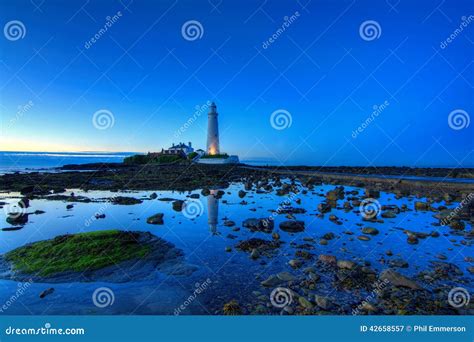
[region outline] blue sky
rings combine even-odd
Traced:
[[[154,151],[178,141],[192,141],[195,147],[205,148],[207,115],[194,115],[195,109],[210,100],[217,102],[221,135],[221,150],[238,155],[244,160],[267,158],[284,164],[351,165],[474,166],[473,123],[460,129],[452,129],[447,121],[450,113],[469,119],[474,111],[474,19],[443,48],[439,46],[474,13],[474,3],[470,1],[299,1],[129,1],[68,1],[66,7],[62,1],[33,2],[20,0],[2,0],[0,15],[2,26],[14,20],[22,22],[26,32],[22,39],[8,40],[5,32],[0,41],[0,93],[2,125],[1,150],[92,151]],[[114,124],[106,129],[96,129],[92,115],[103,108],[113,114]],[[198,21],[202,27],[202,36],[194,40],[184,39],[181,26],[191,20]],[[291,117],[291,126],[281,129],[273,128],[270,121],[272,113],[284,109]],[[372,40],[362,39],[360,25],[368,20],[377,22],[379,35]],[[106,16],[121,15],[89,48],[84,45],[107,23]],[[175,134],[193,115],[197,118],[177,139]],[[278,34],[287,17],[293,16],[292,22]],[[374,106],[385,104],[384,108],[374,117]],[[264,48],[263,43],[275,34],[276,40]],[[369,124],[355,135],[355,131],[370,117]],[[24,111],[17,107],[32,104]]]

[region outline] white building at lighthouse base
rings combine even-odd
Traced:
[[[196,161],[199,163],[204,164],[215,164],[213,165],[220,164],[237,164],[240,162],[238,156],[236,155],[231,155],[226,158],[200,158]]]

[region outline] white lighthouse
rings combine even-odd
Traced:
[[[207,154],[212,155],[220,154],[219,139],[218,124],[218,120],[217,118],[218,114],[216,109],[217,107],[213,101],[209,108],[208,119],[208,123],[207,146]]]

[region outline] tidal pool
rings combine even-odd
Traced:
[[[157,271],[149,280],[120,283],[106,283],[102,282],[54,284],[34,283],[28,284],[7,280],[0,280],[0,310],[4,314],[222,314],[224,304],[236,299],[245,314],[278,314],[283,311],[270,302],[270,294],[274,288],[262,287],[261,282],[274,274],[286,272],[297,278],[306,276],[307,268],[314,266],[319,254],[333,255],[339,260],[349,260],[368,265],[377,272],[389,267],[391,260],[404,260],[408,265],[393,268],[404,275],[411,277],[424,270],[430,269],[432,261],[443,261],[456,265],[463,273],[463,284],[446,279],[445,286],[461,286],[471,292],[474,288],[473,277],[468,271],[469,263],[465,260],[473,256],[471,243],[463,233],[455,233],[449,227],[432,225],[439,222],[433,211],[414,211],[414,201],[425,201],[425,198],[405,197],[397,199],[394,194],[380,192],[380,205],[407,205],[409,210],[400,213],[393,218],[382,218],[383,222],[364,222],[357,208],[347,211],[341,206],[345,200],[339,200],[337,207],[322,216],[317,209],[328,191],[334,189],[335,185],[316,186],[305,194],[301,192],[287,196],[279,196],[274,192],[257,193],[249,190],[243,199],[237,193],[245,187],[240,183],[232,183],[221,198],[216,198],[214,189],[209,196],[202,196],[200,190],[189,192],[157,191],[119,192],[67,190],[66,195],[86,196],[91,199],[91,203],[81,203],[42,199],[32,199],[27,212],[41,210],[45,213],[29,215],[29,220],[21,229],[0,231],[0,255],[31,242],[54,238],[58,235],[112,229],[149,232],[173,244],[184,252],[186,262],[192,271],[176,275],[167,275]],[[238,242],[252,238],[272,239],[272,233],[253,232],[241,225],[247,218],[267,218],[274,221],[274,232],[278,232],[283,243],[271,256],[262,255],[254,260],[248,254],[235,248]],[[331,298],[347,312],[365,296],[364,291],[351,291],[336,289],[332,284],[333,279],[318,268],[317,286],[311,289],[311,293]],[[285,214],[275,213],[286,200],[291,208],[305,208],[307,213],[293,214],[294,218],[305,222],[305,231],[297,233],[288,233],[279,229],[279,224],[288,219]],[[17,193],[3,193],[0,200],[7,203],[0,212],[1,228],[15,228],[6,222],[8,208],[22,197]],[[403,229],[424,233],[439,232],[439,237],[428,237],[413,245],[407,243],[407,237]],[[144,200],[139,205],[114,205],[106,200],[116,196],[128,196]],[[114,301],[97,305],[93,295],[98,288],[107,288]],[[309,252],[313,257],[302,260],[303,266],[295,269],[288,264],[301,249]],[[368,241],[358,240],[362,227],[375,227],[380,232]],[[187,200],[187,207],[180,212],[173,210],[171,201],[159,201],[163,198]],[[164,213],[164,225],[149,225],[145,219],[157,213]],[[336,235],[322,246],[319,241],[327,232]],[[361,198],[365,189],[345,186],[344,192],[357,191]],[[41,299],[39,294],[50,287],[55,291]],[[454,209],[458,203],[435,203]],[[227,221],[235,221],[235,227],[223,225]],[[339,223],[329,219],[329,215],[336,215]],[[105,218],[95,218],[96,214],[105,214]],[[156,199],[149,199],[154,192],[158,195]],[[189,198],[193,194],[200,194],[199,198]],[[465,232],[473,228],[466,223]],[[306,189],[297,182],[299,190]],[[72,208],[66,209],[67,204],[73,204]],[[394,255],[387,256],[389,249]]]

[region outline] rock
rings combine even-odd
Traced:
[[[142,203],[142,200],[131,197],[120,196],[116,196],[111,199],[112,203],[118,205],[133,205]]]
[[[380,196],[380,191],[373,189],[366,188],[365,190],[365,194],[366,198],[379,198]]]
[[[280,241],[270,240],[266,240],[258,238],[250,238],[250,239],[239,242],[236,247],[238,249],[247,252],[251,252],[254,248],[258,248],[261,251],[267,251],[276,249],[280,247],[281,243]]]
[[[330,299],[327,297],[316,295],[315,296],[315,301],[318,306],[324,310],[330,310],[333,306],[333,305]]]
[[[262,218],[258,219],[254,218],[249,218],[251,219],[247,219],[241,224],[245,227],[248,228],[252,231],[258,231],[268,233],[272,232],[274,225],[274,221],[267,218]]]
[[[225,224],[223,225],[227,227],[231,227],[235,226],[235,222],[230,220],[225,220],[223,224]]]
[[[469,266],[467,269],[469,273],[474,274],[474,266]]]
[[[298,299],[300,305],[306,309],[311,309],[315,306],[312,303],[302,296],[301,295]]]
[[[40,293],[39,297],[42,299],[46,297],[48,295],[52,294],[54,292],[54,288],[49,288],[45,290]]]
[[[405,287],[414,290],[418,290],[422,289],[417,283],[410,279],[402,275],[391,269],[387,269],[383,271],[379,274],[379,279],[386,281],[387,281],[392,285],[398,287]]]
[[[356,267],[356,263],[348,260],[338,260],[337,263],[338,268],[344,269],[348,269],[350,270],[355,268]]]
[[[389,265],[392,267],[401,268],[407,268],[409,266],[408,262],[404,260],[399,258],[400,259],[394,259],[389,261]]]
[[[280,240],[280,234],[276,232],[273,232],[272,234],[272,238],[275,240]]]
[[[154,194],[153,192],[150,196],[150,199],[154,200],[155,199],[159,196],[154,192]]]
[[[327,203],[320,203],[318,206],[318,211],[320,211],[322,213],[326,213],[331,211],[331,206]]]
[[[388,250],[384,253],[388,256],[392,256],[393,254],[394,253],[390,250]]]
[[[379,234],[379,233],[378,229],[371,227],[366,227],[362,228],[362,230],[363,235],[364,234],[375,235]]]
[[[302,266],[302,262],[301,261],[296,259],[293,259],[288,262],[288,263],[292,268],[297,269],[301,267]]]
[[[265,280],[261,282],[261,285],[265,287],[275,287],[279,285],[284,282],[281,279],[274,275],[271,275]]]
[[[181,212],[183,208],[184,202],[183,200],[176,200],[172,202],[172,207],[174,211]]]
[[[396,213],[393,211],[390,210],[382,212],[381,217],[384,218],[396,218]]]
[[[319,260],[320,261],[326,264],[335,265],[337,264],[337,260],[335,256],[331,255],[320,254],[318,258]]]
[[[107,216],[105,214],[101,214],[97,213],[96,215],[95,213],[95,218],[98,219],[103,219]]]
[[[189,198],[195,199],[199,199],[200,197],[200,195],[198,194],[193,194],[189,195]]]
[[[201,194],[206,197],[207,196],[210,194],[210,190],[208,189],[202,189]]]
[[[7,219],[6,217],[6,222],[10,224],[11,225],[23,225],[27,223],[28,221],[28,214],[8,214]]]
[[[226,247],[225,248],[226,253],[227,252],[231,252],[232,250],[232,248],[228,246]]]
[[[66,204],[66,209],[69,210],[73,208],[75,206],[72,204],[68,204],[67,206]]]
[[[300,221],[296,220],[294,221],[285,221],[281,222],[279,226],[282,231],[293,233],[300,232],[304,231],[305,227],[304,221]]]
[[[240,315],[242,314],[242,310],[239,304],[236,300],[231,300],[231,301],[225,304],[223,310],[224,315]]]
[[[240,190],[238,193],[239,198],[244,198],[247,192],[243,190]]]
[[[335,234],[331,232],[324,234],[322,237],[323,240],[331,240],[335,238]]]
[[[292,281],[296,279],[293,275],[288,272],[281,272],[277,274],[277,277],[281,280],[285,282]]]
[[[320,245],[328,245],[328,241],[325,239],[320,239],[319,241]]]
[[[410,244],[418,244],[419,241],[416,235],[408,235],[407,242]]]
[[[436,257],[441,260],[447,260],[447,256],[443,254],[437,254]]]
[[[256,248],[255,248],[251,251],[250,258],[253,259],[254,259],[254,260],[259,258],[260,254]]]
[[[430,209],[430,204],[428,203],[417,201],[415,203],[415,210],[420,211],[426,211]]]
[[[365,235],[360,235],[362,236],[358,236],[357,238],[362,241],[370,241],[371,239],[370,237]]]
[[[162,213],[158,213],[154,215],[147,218],[146,222],[149,224],[160,225],[164,224],[163,219],[164,214]]]

